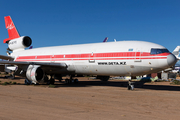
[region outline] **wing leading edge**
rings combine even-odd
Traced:
[[[14,60],[14,58],[10,56],[8,56],[0,55],[0,59],[7,60]]]
[[[0,61],[0,64],[5,64],[18,65],[16,66],[22,65],[20,66],[27,65],[40,65],[46,67],[53,67],[66,68],[67,67],[66,63],[51,63],[47,62],[49,63],[45,62],[23,62],[9,61]]]

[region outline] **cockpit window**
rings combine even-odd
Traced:
[[[151,50],[151,54],[159,54],[164,53],[168,53],[170,52],[166,49],[162,49],[152,48]]]

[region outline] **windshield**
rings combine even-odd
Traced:
[[[171,53],[166,49],[162,49],[152,48],[151,50],[151,54],[156,54],[167,53]]]

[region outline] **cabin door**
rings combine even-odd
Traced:
[[[137,48],[135,55],[135,62],[141,62],[142,60],[142,52],[143,54],[142,49]]]
[[[89,63],[95,63],[94,53],[92,52],[89,58]]]
[[[51,59],[50,57],[52,63],[54,63],[55,62],[54,57],[54,55],[51,55]]]

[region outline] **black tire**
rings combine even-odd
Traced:
[[[52,84],[53,85],[55,81],[55,79],[50,79],[50,84]]]
[[[76,79],[75,78],[74,83],[78,83],[78,79]]]
[[[25,79],[25,85],[31,85],[32,83],[33,82],[27,79]]]
[[[100,80],[103,81],[108,81],[109,80],[109,76],[100,76]]]

